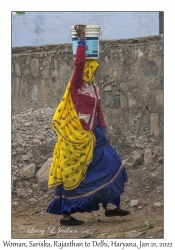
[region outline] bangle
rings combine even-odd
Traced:
[[[85,38],[78,38],[78,42],[82,42],[85,43]]]
[[[83,42],[79,42],[77,43],[85,46],[85,43]]]

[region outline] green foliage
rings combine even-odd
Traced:
[[[23,11],[16,11],[16,14],[19,15],[25,15],[25,12]]]

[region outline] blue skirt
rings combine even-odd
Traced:
[[[86,177],[82,181],[78,187],[72,190],[64,190],[63,185],[56,186],[55,193],[56,198],[53,199],[49,205],[46,210],[48,213],[57,214],[68,213],[85,212],[89,212],[94,211],[99,209],[99,204],[102,203],[104,210],[109,202],[119,207],[120,203],[120,196],[124,191],[125,182],[127,181],[127,175],[126,170],[122,163],[121,159],[117,153],[111,145],[105,145],[104,143],[106,139],[105,133],[99,128],[95,128],[94,132],[96,139],[96,145],[94,149],[93,161],[90,164],[86,173]]]

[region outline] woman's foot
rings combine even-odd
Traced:
[[[78,220],[72,217],[69,218],[71,219],[61,219],[60,222],[61,225],[71,226],[75,226],[80,225],[84,223],[84,221]]]
[[[106,209],[105,211],[105,215],[106,217],[119,216],[125,216],[131,213],[130,212],[130,211],[123,210],[119,208],[114,208],[116,209],[109,209],[111,210]]]

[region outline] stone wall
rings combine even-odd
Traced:
[[[101,99],[107,125],[121,133],[126,134],[143,135],[147,137],[151,136],[162,137],[163,129],[163,36],[157,36],[126,40],[100,41],[100,57],[98,61],[100,65],[97,73],[96,80],[99,84],[101,95]],[[32,47],[12,48],[12,114],[14,115],[18,113],[32,108],[36,109],[48,107],[56,108],[65,90],[65,87],[73,71],[73,63],[72,48],[71,44],[66,44],[62,45],[53,45],[37,47]]]

